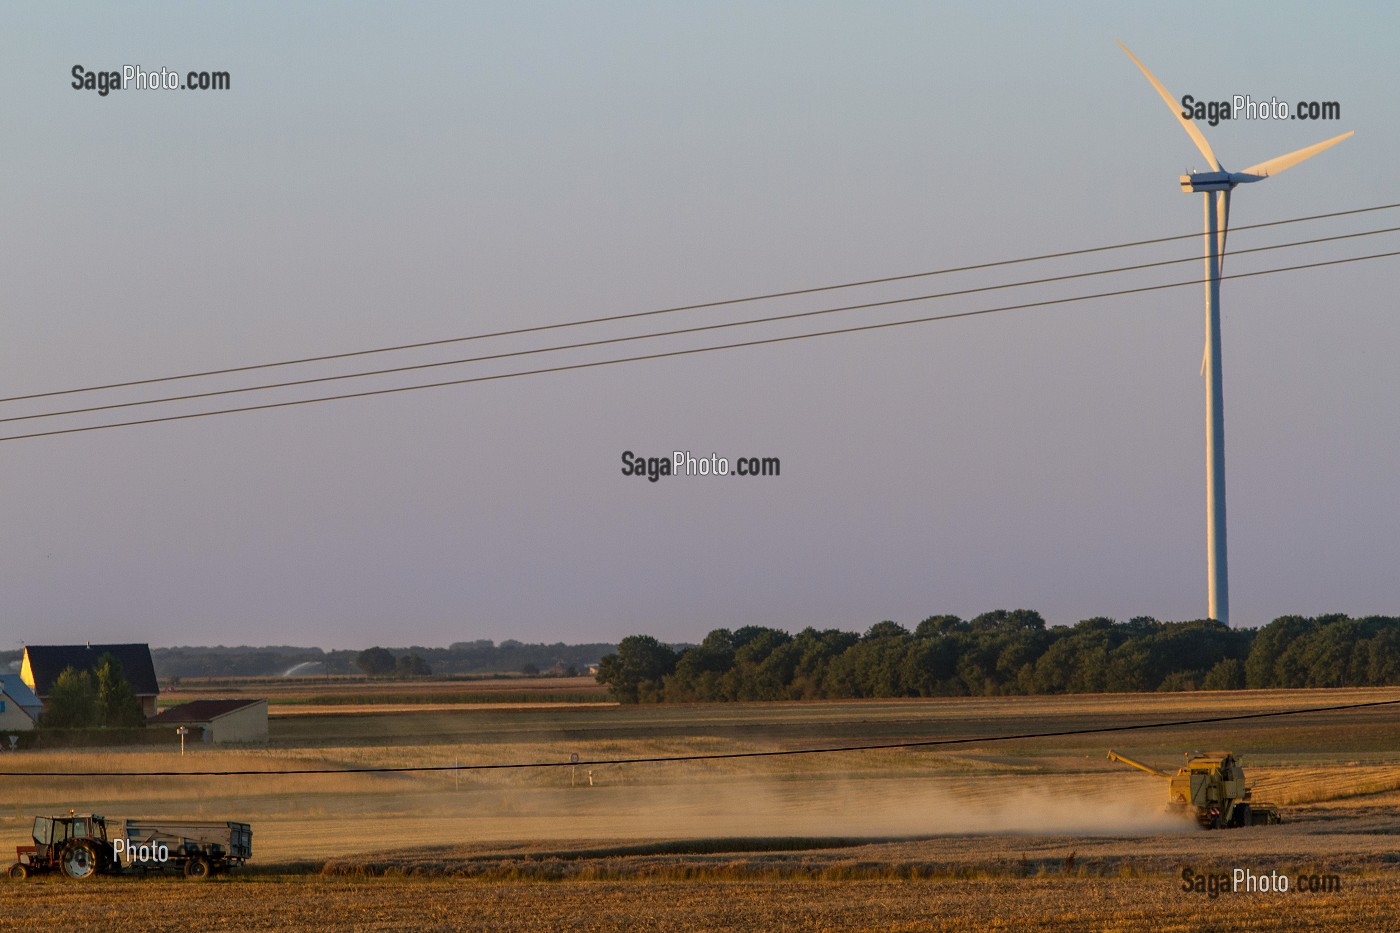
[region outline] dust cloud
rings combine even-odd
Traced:
[[[1195,824],[1165,810],[1159,795],[1128,794],[1030,787],[1028,780],[987,782],[985,788],[965,779],[950,787],[946,783],[880,779],[788,782],[746,778],[729,782],[666,787],[630,788],[607,803],[613,831],[632,836],[824,836],[887,837],[997,833],[1132,835],[1193,831]],[[575,815],[590,823],[598,810],[591,806]]]
[[[310,821],[285,812],[258,820],[259,853],[267,857],[348,855],[401,847],[511,844],[554,845],[585,841],[641,842],[725,838],[854,838],[879,839],[987,834],[1127,836],[1195,832],[1195,823],[1166,811],[1160,786],[1154,781],[1093,783],[1058,776],[864,777],[783,778],[735,775],[681,783],[608,783],[605,777],[593,786],[529,786],[480,780],[451,791],[340,797],[339,805]]]

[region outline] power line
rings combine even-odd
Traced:
[[[275,776],[304,775],[445,772],[536,769],[568,767],[709,761],[904,749],[1065,737],[1178,727],[1399,705],[1400,699],[1345,704],[1135,724],[1040,732],[822,747],[758,751],[564,761],[492,763],[470,765],[396,766],[342,768],[313,768],[272,771],[254,770],[188,771],[0,771],[0,777],[142,777]]]
[[[0,437],[0,442],[14,441],[186,420],[230,414],[293,407],[297,406],[540,375],[764,345],[984,315],[1000,312],[1044,307],[1202,284],[1206,279],[1195,279],[1180,282],[1138,287],[1071,297],[850,327],[793,335],[670,351],[627,357],[458,379],[425,384],[370,390],[359,392],[206,411]],[[1224,274],[1221,279],[1246,278],[1400,256],[1400,250],[1243,273]]]
[[[827,308],[647,333],[455,359],[234,388],[9,417],[0,417],[1,424],[208,398],[378,376],[579,349],[767,323],[996,291],[1017,287],[1045,284],[1200,261],[1199,255],[1084,272]],[[1397,232],[1400,226],[1317,238],[1234,251],[1233,256]]]
[[[491,332],[264,363],[244,365],[165,376],[147,378],[0,398],[0,403],[20,401],[251,371],[384,353],[618,321],[833,291],[956,273],[981,270],[1189,239],[1199,238],[1201,234],[1193,233],[1154,238],[934,270],[728,299]],[[1352,215],[1400,207],[1398,202],[1374,206],[1233,227],[1236,232]]]

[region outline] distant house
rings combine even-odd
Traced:
[[[42,707],[38,698],[18,674],[0,674],[0,733],[8,732],[31,731],[37,723]]]
[[[159,689],[149,648],[147,644],[128,644],[98,645],[87,644],[54,646],[26,645],[19,675],[41,702],[47,700],[54,684],[63,671],[70,667],[80,671],[93,671],[103,654],[110,654],[121,664],[123,672],[142,708],[143,712],[148,718],[155,715]]]
[[[148,721],[148,726],[177,728],[181,726],[188,726],[196,738],[205,742],[217,743],[238,742],[266,742],[268,738],[268,701],[264,699],[204,699],[194,701],[165,710]]]

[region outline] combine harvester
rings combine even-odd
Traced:
[[[246,823],[233,821],[213,822],[174,820],[114,819],[96,815],[79,815],[70,810],[68,815],[55,817],[39,816],[34,819],[31,845],[16,846],[17,860],[8,871],[13,880],[23,880],[32,874],[59,871],[72,880],[87,880],[99,874],[114,874],[177,871],[192,880],[201,880],[244,863],[251,855],[252,828]]]
[[[1246,783],[1243,769],[1233,754],[1227,751],[1188,754],[1186,764],[1173,775],[1149,766],[1110,750],[1107,757],[1169,781],[1169,808],[1194,817],[1201,826],[1209,829],[1281,823],[1281,813],[1275,805],[1251,801],[1251,789]]]

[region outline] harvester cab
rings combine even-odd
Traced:
[[[1273,805],[1251,801],[1252,789],[1246,782],[1243,768],[1232,752],[1222,751],[1188,754],[1186,764],[1173,774],[1146,765],[1110,750],[1108,758],[1168,780],[1169,807],[1193,816],[1200,825],[1206,828],[1235,827],[1279,823],[1281,819],[1278,809]]]

